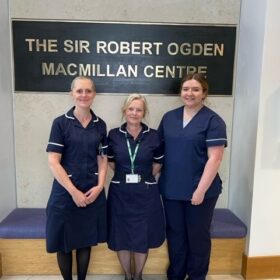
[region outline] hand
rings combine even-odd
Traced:
[[[87,205],[92,203],[96,200],[103,188],[102,186],[97,186],[99,185],[92,187],[90,190],[85,193],[86,199],[86,201]]]
[[[72,198],[75,203],[77,206],[78,207],[86,207],[87,205],[87,198],[85,194],[80,191],[81,190],[76,189],[72,194]]]
[[[205,192],[201,191],[198,189],[196,189],[193,194],[191,201],[191,204],[194,205],[200,205],[203,201],[204,200]]]

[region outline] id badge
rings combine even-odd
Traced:
[[[126,174],[126,183],[139,183],[141,179],[140,175],[136,174]]]

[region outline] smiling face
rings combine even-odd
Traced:
[[[82,109],[90,108],[96,95],[96,93],[91,80],[85,78],[81,79],[77,78],[73,84],[71,92],[75,106]]]
[[[135,99],[129,104],[124,112],[124,116],[127,122],[127,124],[131,125],[135,125],[140,124],[145,115],[145,110],[143,101],[139,99]]]
[[[190,109],[194,109],[200,107],[203,103],[204,99],[205,99],[207,94],[206,93],[203,89],[201,83],[194,79],[193,79],[185,81],[182,85],[181,92],[181,94],[180,92],[181,98],[186,107]]]

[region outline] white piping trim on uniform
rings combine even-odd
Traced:
[[[122,130],[120,126],[119,129],[119,131],[123,133],[127,134],[127,132]]]
[[[53,142],[48,142],[48,144],[57,146],[64,147],[64,145],[62,144],[57,143]]]
[[[101,148],[107,148],[109,146],[107,145],[105,146],[101,146]]]
[[[75,118],[68,115],[66,114],[68,113],[65,113],[65,117],[69,119],[75,119]],[[100,119],[96,116],[95,115],[96,119],[95,119],[91,122],[98,122],[99,120]]]
[[[99,120],[99,119],[96,115],[96,119],[92,121],[94,122],[98,122]]]
[[[75,119],[75,118],[67,115],[67,113],[65,113],[65,117],[69,119]]]
[[[145,133],[150,131],[150,129],[148,126],[147,129],[141,133]],[[123,131],[121,128],[120,126],[119,131],[126,134],[127,132],[128,131]]]
[[[145,183],[150,185],[157,184],[157,182],[149,182],[145,181]],[[121,184],[120,183],[120,181],[116,181],[112,180],[111,183]]]
[[[227,139],[225,138],[219,138],[215,139],[206,139],[206,142],[217,141],[223,140],[227,141]]]
[[[108,158],[114,158],[114,156],[111,156],[107,155]]]
[[[164,155],[163,155],[159,157],[154,157],[154,159],[160,159],[164,157]]]
[[[150,130],[149,126],[145,131],[141,132],[144,133],[151,131]]]

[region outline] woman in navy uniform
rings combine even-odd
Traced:
[[[166,230],[170,263],[167,274],[169,280],[184,280],[187,274],[189,280],[205,280],[208,270],[211,246],[210,228],[213,212],[219,195],[222,189],[222,183],[218,171],[223,156],[224,148],[227,144],[225,123],[216,113],[203,104],[208,92],[208,83],[201,74],[196,73],[187,75],[182,79],[180,93],[184,106],[168,112],[163,117],[159,127],[159,131],[165,146],[165,158],[159,183],[164,205],[167,226]]]
[[[107,232],[106,213],[106,200],[103,188],[107,171],[107,159],[106,152],[107,148],[106,131],[106,125],[103,120],[96,116],[90,108],[96,95],[95,86],[92,80],[86,77],[76,77],[71,84],[71,93],[75,106],[65,114],[55,119],[52,125],[49,141],[47,148],[49,166],[54,176],[54,180],[49,200],[47,206],[47,221],[46,228],[47,252],[52,253],[57,252],[57,260],[62,275],[65,280],[72,280],[72,251],[76,249],[77,272],[78,280],[82,280],[86,278],[87,271],[90,258],[91,247],[106,241]]]
[[[109,165],[114,171],[114,175],[110,184],[108,196],[108,247],[112,250],[116,251],[120,262],[125,273],[125,279],[131,279],[138,280],[142,278],[142,273],[148,254],[149,248],[155,248],[160,246],[163,242],[165,238],[165,230],[162,205],[157,182],[155,178],[160,169],[163,156],[160,139],[156,130],[147,127],[142,121],[147,112],[147,106],[146,99],[142,96],[138,94],[132,94],[126,100],[122,109],[126,122],[119,128],[112,129],[109,133],[108,140],[108,153]],[[132,274],[131,265],[132,258],[134,258],[135,271]]]

